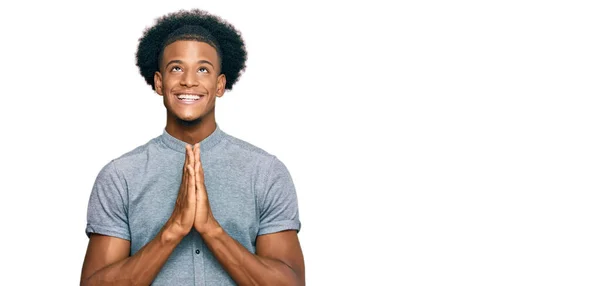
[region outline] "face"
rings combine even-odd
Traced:
[[[211,116],[214,121],[214,112],[216,97],[220,97],[224,94],[225,76],[220,73],[220,67],[218,55],[215,49],[206,43],[190,40],[179,40],[165,47],[160,65],[160,71],[156,72],[154,78],[156,92],[163,97],[164,104],[167,110],[168,116],[185,121],[199,121]]]

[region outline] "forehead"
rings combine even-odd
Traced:
[[[199,60],[207,60],[214,64],[218,64],[218,55],[216,49],[210,45],[206,43],[198,41],[192,40],[178,40],[168,45],[164,48],[163,55],[163,62],[166,63],[172,60],[191,61],[196,62]]]

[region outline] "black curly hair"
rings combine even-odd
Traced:
[[[216,49],[221,63],[221,73],[225,75],[226,79],[225,89],[230,90],[237,81],[244,70],[247,57],[246,48],[240,33],[230,24],[219,17],[198,9],[187,11],[183,10],[168,14],[157,19],[155,25],[145,30],[143,35],[140,39],[136,55],[136,64],[145,80],[154,90],[154,73],[158,71],[164,48],[168,45],[178,40],[194,40],[207,43]]]

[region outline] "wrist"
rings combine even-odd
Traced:
[[[210,223],[208,223],[199,230],[198,231],[203,238],[206,237],[216,237],[224,233],[223,229],[214,218],[213,218]]]
[[[177,244],[182,240],[185,235],[182,235],[180,231],[176,231],[174,227],[171,224],[167,223],[163,229],[159,232],[159,238],[162,244],[165,245],[173,244]]]
[[[224,229],[222,227],[218,226],[219,227],[216,227],[209,229],[202,234],[201,234],[203,238],[215,238],[220,236],[225,233]]]

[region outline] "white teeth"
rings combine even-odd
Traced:
[[[178,97],[176,98],[183,100],[196,100],[200,99],[200,96],[196,95],[186,94],[181,94],[176,96]]]

